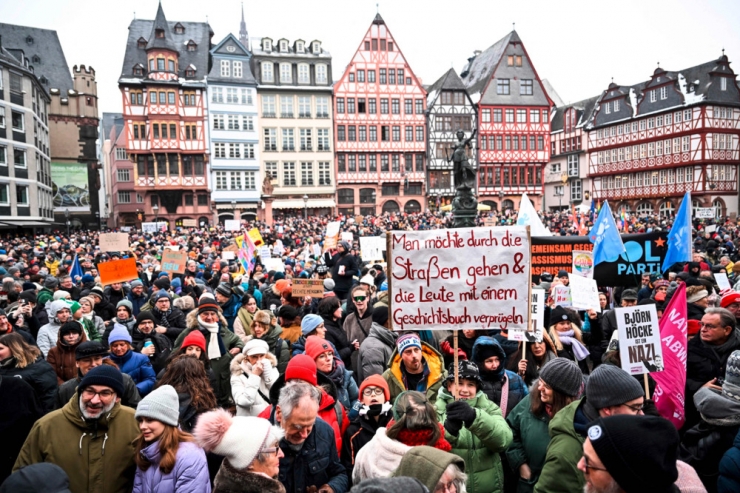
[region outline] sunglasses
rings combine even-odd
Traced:
[[[362,302],[366,300],[366,296],[356,296],[352,299],[357,302]]]

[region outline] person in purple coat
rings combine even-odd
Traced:
[[[137,469],[134,481],[133,493],[211,493],[211,488],[205,452],[193,440],[193,436],[178,429],[179,402],[176,390],[171,385],[163,385],[150,393],[139,403],[135,415],[139,423],[140,434],[135,441],[135,460]]]

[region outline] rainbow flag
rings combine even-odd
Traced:
[[[256,262],[256,256],[255,254],[256,248],[252,240],[249,235],[244,235],[243,240],[237,253],[237,256],[243,269],[248,276],[251,273],[255,266]]]

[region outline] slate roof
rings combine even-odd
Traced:
[[[470,95],[481,95],[492,75],[506,48],[511,41],[521,41],[516,31],[512,31],[480,54],[471,58],[461,73],[465,76],[461,78],[467,88]]]
[[[72,77],[60,42],[56,31],[31,27],[10,24],[0,23],[0,35],[2,39],[2,46],[17,59],[23,58],[13,52],[22,51],[23,55],[31,61],[35,55],[39,57],[39,62],[29,61],[34,73],[40,80],[43,75],[48,81],[44,89],[59,89],[63,95],[67,95],[69,90],[74,88]]]
[[[180,51],[171,38],[170,30],[160,1],[158,9],[155,17],[146,48],[147,50],[153,48],[168,49],[176,52]],[[155,36],[155,30],[162,30],[164,33],[164,37],[160,38]],[[173,29],[171,33],[175,33]]]
[[[567,109],[574,108],[577,110],[577,126],[582,126],[590,119],[597,101],[599,100],[601,96],[596,96],[574,103],[556,107],[555,112],[551,119],[551,132],[563,130],[564,126],[564,114]]]
[[[208,83],[236,83],[256,86],[257,83],[252,71],[250,62],[251,54],[236,37],[230,33],[224,39],[211,49],[211,55],[213,59],[213,65],[208,76]],[[242,77],[238,78],[234,77],[231,71],[231,77],[221,77],[220,70],[220,59],[234,59],[234,57],[243,57],[242,70]],[[226,51],[226,46],[233,46],[236,50],[232,52]]]
[[[424,88],[427,92],[427,106],[433,105],[442,90],[463,91],[468,91],[455,69],[451,68],[432,84],[429,86],[424,86]]]

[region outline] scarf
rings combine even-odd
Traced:
[[[95,315],[94,311],[89,312],[91,313],[84,313],[82,314],[82,318],[92,321]]]
[[[226,352],[225,347],[219,333],[220,323],[206,323],[198,317],[198,321],[201,332],[207,332],[208,334],[204,334],[208,340],[207,349],[208,357],[210,360],[219,358]]]
[[[165,313],[156,308],[155,308],[151,311],[160,318],[160,325],[166,328],[170,328],[170,325],[167,316],[172,312],[172,308],[168,309]],[[198,321],[201,323],[203,322]]]
[[[428,429],[413,430],[403,429],[398,433],[398,441],[410,447],[428,445],[432,435],[432,430]],[[441,433],[440,438],[431,446],[438,449],[449,453],[452,449],[451,445],[444,437],[444,429],[442,424],[438,423]],[[392,427],[395,422],[393,419],[387,424],[386,428]]]
[[[572,329],[564,332],[558,332],[558,336],[561,342],[565,344],[570,345],[574,353],[577,360],[580,361],[584,360],[590,353],[586,348],[579,340],[574,337],[575,332]]]
[[[339,389],[344,389],[344,364],[341,360],[333,359],[333,367],[330,372],[325,374],[335,385]]]

